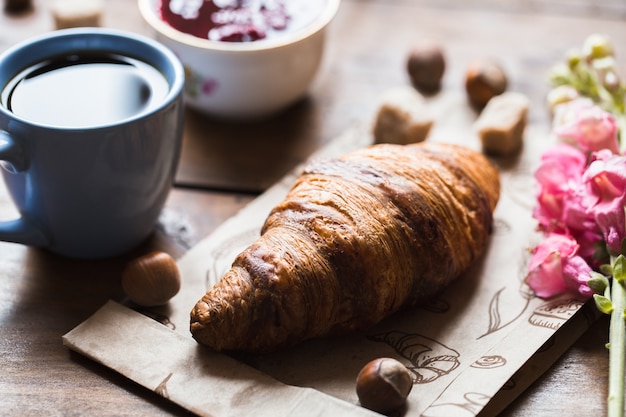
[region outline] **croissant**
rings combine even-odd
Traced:
[[[218,351],[267,352],[294,345],[308,339],[349,333],[368,328],[397,311],[415,306],[442,290],[484,252],[490,234],[493,211],[499,198],[500,186],[498,171],[482,154],[461,146],[425,142],[411,145],[380,144],[358,150],[340,158],[314,161],[304,168],[284,200],[272,210],[262,228],[260,238],[236,257],[231,269],[199,300],[191,312],[190,332],[199,343]]]

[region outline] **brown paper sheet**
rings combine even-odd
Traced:
[[[189,251],[179,262],[184,286],[167,308],[148,312],[175,330],[160,329],[148,319],[139,320],[133,311],[125,307],[108,305],[63,338],[69,347],[114,369],[150,389],[157,389],[171,375],[167,382],[168,398],[201,415],[208,411],[216,417],[259,414],[259,409],[247,403],[248,395],[273,397],[280,394],[281,401],[266,401],[263,412],[269,415],[336,415],[348,412],[352,415],[368,414],[358,404],[354,387],[355,377],[366,362],[381,355],[395,357],[411,369],[415,382],[405,412],[405,416],[495,416],[555,361],[596,319],[592,309],[582,308],[583,302],[566,296],[546,301],[534,297],[523,281],[529,255],[528,251],[538,240],[531,212],[534,201],[534,183],[532,173],[540,151],[550,142],[544,133],[535,131],[526,131],[525,149],[518,158],[498,161],[503,185],[502,195],[495,212],[494,231],[485,257],[478,262],[460,279],[422,308],[398,314],[364,333],[342,338],[315,340],[276,354],[233,358],[204,352],[196,346],[188,331],[190,310],[207,289],[229,268],[234,256],[255,239],[270,209],[284,197],[298,170],[287,176]],[[372,142],[368,126],[350,130],[314,156],[338,155]],[[436,128],[428,140],[458,142],[477,149],[479,143],[463,123]],[[221,394],[205,404],[199,404],[195,396],[216,390]],[[227,378],[212,371],[213,366],[236,377]],[[112,338],[117,343],[94,343]],[[116,360],[130,354],[130,360]]]
[[[248,416],[261,417],[322,416],[346,414],[357,416],[371,416],[375,414],[312,389],[288,386],[232,358],[213,353],[198,346],[196,342],[145,316],[110,300],[91,318],[74,329],[64,337],[64,342],[80,353],[108,366],[145,387],[201,416],[239,417]]]

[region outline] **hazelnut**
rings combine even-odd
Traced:
[[[412,389],[413,383],[410,373],[406,367],[396,359],[383,357],[371,361],[363,367],[357,377],[356,384],[356,392],[362,406],[371,410],[381,413],[388,413],[399,409],[405,402],[407,397]]]
[[[432,93],[438,91],[441,86],[441,82],[445,69],[445,59],[442,49],[438,44],[430,42],[424,42],[414,46],[410,51],[407,62],[407,71],[414,86],[419,90],[423,92]]]
[[[168,302],[180,290],[181,282],[180,273],[176,261],[168,254],[160,251],[156,251],[135,259],[128,263],[122,273],[121,283],[124,291],[131,301],[143,307],[149,307],[162,305]]]
[[[476,108],[482,110],[490,99],[502,93],[506,90],[508,82],[505,72],[499,64],[493,61],[487,60],[479,60],[472,63],[468,68],[466,72],[465,82],[465,86],[469,101]]]
[[[16,14],[24,12],[32,8],[32,0],[5,0],[4,9],[7,13],[12,14]]]

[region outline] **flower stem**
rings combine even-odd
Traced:
[[[624,414],[624,375],[626,347],[625,345],[626,327],[625,317],[626,299],[626,289],[623,282],[613,279],[611,291],[611,298],[613,305],[613,309],[610,320],[609,337],[609,387],[607,408],[609,417],[622,417]]]
[[[618,136],[619,150],[623,155],[626,150],[626,114],[623,113],[616,116],[616,118],[618,129]]]

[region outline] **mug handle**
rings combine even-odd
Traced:
[[[5,241],[35,246],[48,246],[49,240],[45,234],[28,220],[22,216],[17,219],[5,221],[0,221],[0,241]],[[10,173],[15,174],[25,171],[27,166],[23,150],[17,141],[10,136],[7,132],[0,130],[0,165]]]

